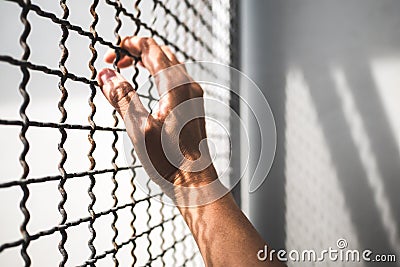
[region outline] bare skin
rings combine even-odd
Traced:
[[[202,98],[203,94],[202,88],[196,83],[185,84],[165,93],[160,100],[158,110],[151,116],[141,102],[134,89],[121,75],[110,69],[103,69],[99,74],[99,83],[105,96],[110,103],[119,113],[128,127],[127,131],[141,160],[146,153],[154,168],[163,179],[176,186],[197,187],[213,182],[218,178],[215,169],[212,164],[203,170],[194,172],[190,172],[171,164],[165,156],[160,141],[161,129],[167,117],[177,105],[193,98]],[[172,198],[176,198],[178,207],[197,243],[206,266],[285,266],[277,260],[261,262],[257,258],[257,252],[265,246],[265,242],[236,204],[231,194],[227,193],[221,198],[209,204],[195,207],[186,207],[178,202],[182,193],[178,190],[166,193]],[[141,65],[147,69],[153,75],[169,67],[180,64],[176,57],[167,47],[158,45],[153,39],[134,36],[122,39],[121,46],[132,54],[141,58]],[[168,136],[172,139],[178,138],[180,148],[186,159],[196,160],[199,156],[199,142],[206,138],[206,134],[204,118],[199,118],[189,122],[178,136],[174,135]],[[123,55],[118,64],[121,69],[132,65],[134,59]],[[140,146],[138,135],[143,134],[139,131],[135,131],[135,127],[143,127],[144,131],[146,152]],[[111,51],[103,59],[108,63],[112,63],[116,57],[115,53]],[[177,76],[181,78],[191,79],[182,66]],[[150,177],[157,182],[154,172],[143,166]],[[176,125],[172,124],[168,126],[173,129]],[[199,112],[205,112],[201,106]],[[175,80],[176,76],[170,78]]]

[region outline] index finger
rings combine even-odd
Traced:
[[[133,55],[141,58],[144,67],[148,69],[151,75],[155,75],[156,73],[173,65],[161,48],[156,42],[153,38],[133,36],[131,37],[125,37],[121,42],[121,48],[123,48]]]

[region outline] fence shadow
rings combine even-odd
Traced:
[[[307,7],[308,0],[297,4],[293,4],[287,13],[287,17],[301,23],[290,25],[286,34],[287,51],[290,55],[287,60],[300,68],[310,89],[311,96],[317,112],[333,163],[336,168],[341,187],[361,248],[367,248],[382,253],[392,253],[397,249],[391,241],[393,233],[388,229],[381,206],[374,197],[378,189],[368,182],[368,175],[372,175],[369,166],[365,166],[365,147],[359,147],[359,140],[354,140],[351,130],[356,125],[349,125],[348,117],[355,116],[361,117],[363,134],[369,144],[370,151],[369,160],[376,161],[377,181],[382,184],[385,193],[383,197],[390,208],[389,212],[392,217],[392,222],[398,233],[400,229],[400,204],[397,191],[400,187],[399,166],[400,158],[397,143],[378,93],[380,89],[376,85],[371,73],[371,61],[381,57],[390,57],[399,53],[400,36],[395,30],[400,24],[393,10],[400,8],[400,1],[364,1],[361,6],[359,1],[354,0],[340,6],[333,1],[322,1]],[[347,114],[343,106],[343,100],[332,77],[332,65],[341,69],[348,84],[349,95],[354,99],[354,114]]]

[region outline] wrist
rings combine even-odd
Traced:
[[[218,175],[212,163],[208,167],[200,171],[196,172],[190,172],[179,170],[174,174],[170,180],[176,188],[177,187],[201,187],[213,182],[218,179]]]
[[[216,171],[213,165],[211,165],[205,169],[200,172],[184,173],[179,174],[174,181],[173,191],[170,197],[171,197],[175,204],[177,206],[181,208],[188,207],[194,207],[203,206],[214,202],[229,193],[229,190],[222,184],[218,178]]]

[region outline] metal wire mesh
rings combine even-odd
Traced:
[[[0,263],[10,266],[54,266],[94,266],[105,265],[166,266],[182,266],[202,264],[197,248],[184,222],[176,209],[155,201],[136,188],[135,177],[145,174],[132,150],[129,164],[123,161],[121,140],[125,130],[115,111],[106,106],[103,98],[97,97],[98,85],[96,81],[97,72],[103,63],[97,58],[107,49],[113,49],[118,53],[113,67],[127,77],[132,77],[132,84],[149,108],[157,97],[153,83],[145,90],[139,91],[141,83],[148,74],[137,67],[138,59],[119,47],[122,35],[134,35],[152,36],[161,44],[170,46],[183,61],[210,60],[230,64],[236,56],[232,38],[234,34],[232,30],[235,5],[226,0],[203,1],[155,0],[144,1],[104,0],[93,0],[88,6],[88,2],[59,0],[59,6],[45,1],[9,0],[1,3],[3,16],[14,18],[10,23],[18,36],[22,57],[15,55],[16,40],[10,39],[10,50],[4,42],[0,57],[3,84],[9,92],[15,90],[12,81],[19,81],[19,93],[21,98],[15,101],[4,95],[0,116],[3,144],[2,159],[6,158],[2,167],[0,182],[1,213],[3,217],[8,212],[7,219],[3,219],[0,246]],[[122,52],[134,58],[134,68],[120,71],[116,65]],[[225,94],[216,96],[229,104],[230,96]],[[58,50],[46,51],[53,43],[58,43]],[[17,28],[16,13],[19,13],[21,32]],[[19,102],[19,118],[12,112]],[[76,212],[83,205],[88,209],[83,212]],[[88,104],[83,105],[82,99],[87,99]],[[19,234],[14,228],[19,224]],[[53,94],[56,86],[59,94]],[[86,196],[81,192],[86,187]],[[15,138],[19,134],[19,145]],[[20,167],[16,163],[18,154]],[[48,27],[54,27],[47,33]],[[111,149],[105,147],[111,144]]]

